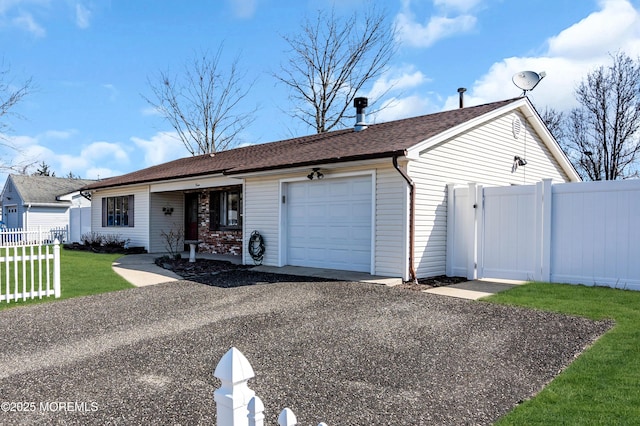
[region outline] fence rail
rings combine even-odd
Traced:
[[[59,298],[61,293],[60,282],[60,246],[58,240],[54,240],[53,245],[29,245],[0,247],[0,302],[7,302],[33,299],[52,296]]]
[[[7,228],[0,230],[0,247],[27,246],[35,245],[52,244],[57,239],[60,243],[68,241],[69,231],[67,226],[53,227],[42,227],[25,229],[19,228]]]
[[[261,399],[247,385],[248,380],[255,377],[254,370],[244,355],[237,348],[233,347],[220,359],[213,375],[221,381],[221,387],[214,392],[214,399],[216,403],[217,426],[264,426],[264,406]],[[285,408],[280,413],[277,420],[279,426],[294,426],[298,424],[295,414],[289,408]],[[327,426],[324,422],[317,426]]]

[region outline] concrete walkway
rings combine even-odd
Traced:
[[[184,279],[172,271],[163,268],[155,264],[155,259],[161,256],[161,254],[152,254],[146,253],[144,254],[126,255],[116,260],[112,266],[115,272],[117,273],[134,286],[141,287]],[[202,258],[227,261],[238,264],[242,261],[239,256],[218,255],[214,254],[200,253],[196,258]],[[189,259],[189,251],[181,253],[182,258]]]
[[[138,254],[122,256],[113,263],[113,270],[136,287],[140,287],[181,280],[180,276],[155,264],[158,254]],[[261,265],[253,268],[254,271],[307,277],[324,278],[334,280],[379,284],[390,286],[402,284],[401,278],[374,276],[366,273],[328,269],[291,266],[277,267]],[[498,280],[475,280],[462,283],[425,290],[427,293],[474,300],[505,290],[524,283],[524,281]],[[242,259],[238,256],[229,256],[199,253],[196,258],[204,258],[229,261],[235,263],[240,263]],[[188,258],[188,252],[184,252],[182,256]]]
[[[173,272],[163,268],[155,264],[155,258],[160,256],[156,254],[136,254],[134,255],[126,255],[116,260],[112,265],[114,271],[134,286],[139,287],[158,284],[173,281],[177,281],[183,279]]]
[[[476,280],[440,287],[433,288],[424,291],[428,293],[472,300],[476,300],[503,291],[505,291],[514,287],[526,283],[526,281],[508,280],[486,280]]]

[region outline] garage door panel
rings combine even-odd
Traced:
[[[362,271],[369,272],[371,259],[372,195],[372,184],[370,175],[352,178],[329,179],[289,183],[287,191],[287,263],[292,265]]]
[[[371,215],[371,206],[370,202],[355,202],[351,204],[351,212],[352,216],[363,217],[370,217]]]
[[[352,227],[350,231],[349,237],[354,240],[364,243],[371,244],[371,229],[364,227]]]

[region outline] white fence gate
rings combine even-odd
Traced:
[[[233,347],[220,359],[213,375],[221,381],[221,387],[214,392],[214,399],[216,403],[217,426],[264,426],[264,406],[261,400],[247,385],[248,380],[255,377],[254,370],[244,355],[237,348]],[[278,426],[294,426],[298,424],[295,414],[288,408],[284,408],[278,417]],[[327,426],[324,422],[317,426]]]
[[[619,181],[552,184],[550,180],[544,180],[536,185],[504,187],[484,187],[474,184],[463,187],[449,186],[449,198],[447,244],[447,274],[451,276],[465,276],[470,279],[483,278],[496,278],[530,280],[595,285],[640,290],[640,185],[640,181]]]
[[[51,296],[59,298],[61,294],[60,281],[60,245],[56,239],[52,245],[28,245],[0,247],[0,302],[7,302],[40,298]]]

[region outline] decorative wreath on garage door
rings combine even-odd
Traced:
[[[265,246],[264,239],[258,231],[253,231],[249,239],[248,247],[248,251],[255,264],[258,265],[262,264],[263,258],[265,251]]]

